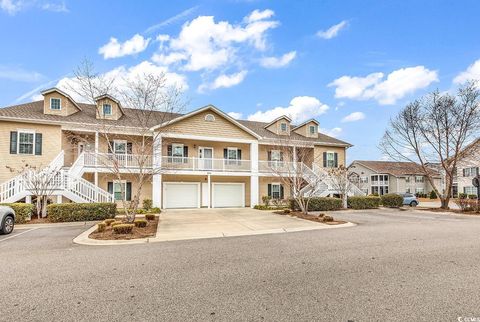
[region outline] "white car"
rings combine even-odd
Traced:
[[[0,234],[9,234],[13,231],[14,227],[15,219],[15,214],[14,210],[10,207],[6,206],[0,206]]]

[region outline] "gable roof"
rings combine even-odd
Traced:
[[[96,118],[97,105],[78,103],[81,111],[68,116],[44,114],[43,109],[43,101],[37,101],[3,108],[0,108],[0,120],[6,120],[31,123],[38,123],[58,125],[69,124],[85,126],[92,125],[92,126],[106,124],[112,126],[116,125],[120,127],[131,128],[140,127],[138,121],[141,110],[123,107],[124,116],[118,120],[100,119]],[[255,137],[262,139],[274,141],[282,137],[264,128],[267,122],[262,122],[243,120],[236,120],[214,106],[209,105],[195,111],[198,113],[209,107],[235,124],[238,123],[241,128],[246,128],[248,133],[255,133]],[[327,145],[345,147],[353,146],[349,143],[321,133],[318,134],[318,138],[306,137],[292,131],[289,138],[293,141],[299,141],[308,142],[314,145]],[[164,124],[189,114],[172,113],[156,111],[151,113],[151,117],[148,121],[147,125],[152,128],[160,124]]]
[[[126,114],[125,113],[121,104],[119,100],[118,100],[112,96],[108,94],[105,94],[95,97],[95,102],[102,99],[107,98],[113,101],[117,104],[119,108],[122,113],[122,114]]]
[[[282,119],[286,119],[289,122],[293,121],[289,118],[289,117],[285,115],[282,115],[278,117],[269,123],[264,126],[266,128],[272,125],[278,121]]]
[[[70,100],[75,107],[77,107],[81,112],[82,110],[78,103],[75,101],[73,99],[70,95],[55,87],[52,88],[48,89],[47,89],[41,92],[41,93],[43,96],[53,92],[57,92],[62,95],[66,97]]]
[[[414,162],[405,162],[383,161],[376,161],[354,160],[349,168],[356,163],[357,163],[377,173],[381,173],[390,174],[395,176],[414,175],[424,175],[423,168],[418,164]],[[438,171],[432,168],[429,168],[430,173],[433,175],[439,175]]]
[[[312,118],[313,119],[310,119],[298,125],[293,128],[292,127],[292,131],[296,130],[296,129],[300,128],[305,125],[312,122],[316,124],[318,126],[321,124],[316,120]]]

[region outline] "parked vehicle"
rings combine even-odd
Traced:
[[[13,231],[14,227],[15,219],[15,212],[11,207],[5,206],[0,206],[0,234],[9,234]]]
[[[418,199],[417,198],[414,194],[408,193],[403,193],[405,194],[400,194],[403,198],[403,205],[408,205],[412,207],[416,207],[419,203]]]

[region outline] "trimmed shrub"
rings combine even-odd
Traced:
[[[473,194],[469,194],[468,197],[468,199],[477,199],[477,195]]]
[[[156,214],[160,214],[161,213],[161,209],[157,207],[154,207],[150,209],[150,213]]]
[[[137,209],[135,213],[138,214],[143,214],[147,213],[147,210],[143,209]]]
[[[140,219],[135,219],[134,222],[135,227],[137,227],[141,228],[146,227],[148,222],[146,221],[148,220]]]
[[[381,200],[382,204],[384,207],[393,208],[397,208],[402,207],[403,203],[403,198],[401,195],[395,194],[386,194],[381,196]]]
[[[334,220],[332,216],[326,215],[324,215],[322,220],[325,222],[333,222]]]
[[[284,209],[283,212],[286,214],[290,214],[291,210],[287,208],[288,209]]]
[[[97,226],[97,232],[104,232],[107,226],[108,225],[104,222],[100,222],[102,223],[98,223]]]
[[[378,208],[380,204],[381,198],[377,196],[351,196],[353,197],[348,197],[347,202],[348,208],[355,209],[371,209]]]
[[[429,198],[432,199],[437,199],[437,195],[434,190],[432,190],[429,195]]]
[[[144,199],[142,204],[142,208],[147,211],[149,211],[152,207],[153,203],[151,199]]]
[[[145,217],[145,219],[150,221],[155,220],[155,215],[153,214],[146,214]]]
[[[123,224],[123,221],[115,221],[111,223],[112,228],[113,227],[117,225]]]
[[[467,198],[467,194],[463,193],[459,193],[458,196],[459,199],[466,199]]]
[[[118,224],[120,225],[116,225],[112,228],[114,232],[114,233],[121,234],[128,234],[132,232],[134,225],[132,224]]]
[[[270,203],[271,198],[272,200],[271,196],[262,196],[262,200],[265,206],[268,207]]]
[[[1,205],[8,206],[12,208],[15,212],[15,224],[23,224],[30,220],[31,216],[35,209],[34,205],[33,204],[25,203],[11,203],[7,204],[0,204]]]
[[[112,223],[116,221],[115,219],[111,218],[109,219],[104,220],[104,223],[107,225],[105,226],[110,226]]]
[[[340,198],[326,197],[313,197],[309,198],[308,211],[329,211],[338,210],[342,208],[342,201]],[[295,199],[290,199],[290,208],[293,210],[300,210],[298,204]]]
[[[68,222],[83,221],[104,220],[109,218],[113,218],[116,214],[116,203],[66,203],[64,204],[52,204],[47,206],[47,213],[48,217],[51,222]]]

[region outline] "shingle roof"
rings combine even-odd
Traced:
[[[57,123],[73,123],[89,125],[95,125],[106,124],[114,126],[131,127],[140,127],[139,122],[141,118],[139,116],[142,110],[122,107],[125,113],[119,120],[105,120],[96,118],[96,105],[78,103],[82,110],[66,117],[57,115],[47,115],[43,113],[43,101],[37,101],[9,107],[0,108],[0,118],[11,118],[32,121],[39,121]],[[290,139],[321,144],[326,144],[346,146],[351,146],[351,144],[341,140],[319,133],[318,138],[310,138],[291,132]],[[261,122],[242,120],[238,120],[238,122],[250,129],[265,139],[278,139],[284,137],[265,129],[266,122]],[[148,122],[145,126],[152,127],[161,123],[169,121],[183,115],[178,113],[153,112]]]
[[[423,175],[424,171],[420,165],[414,162],[403,162],[381,161],[372,161],[356,160],[351,164],[357,163],[366,167],[378,173],[391,174],[395,176],[410,175]],[[429,172],[430,170],[433,175],[440,175],[436,170],[429,168]]]

